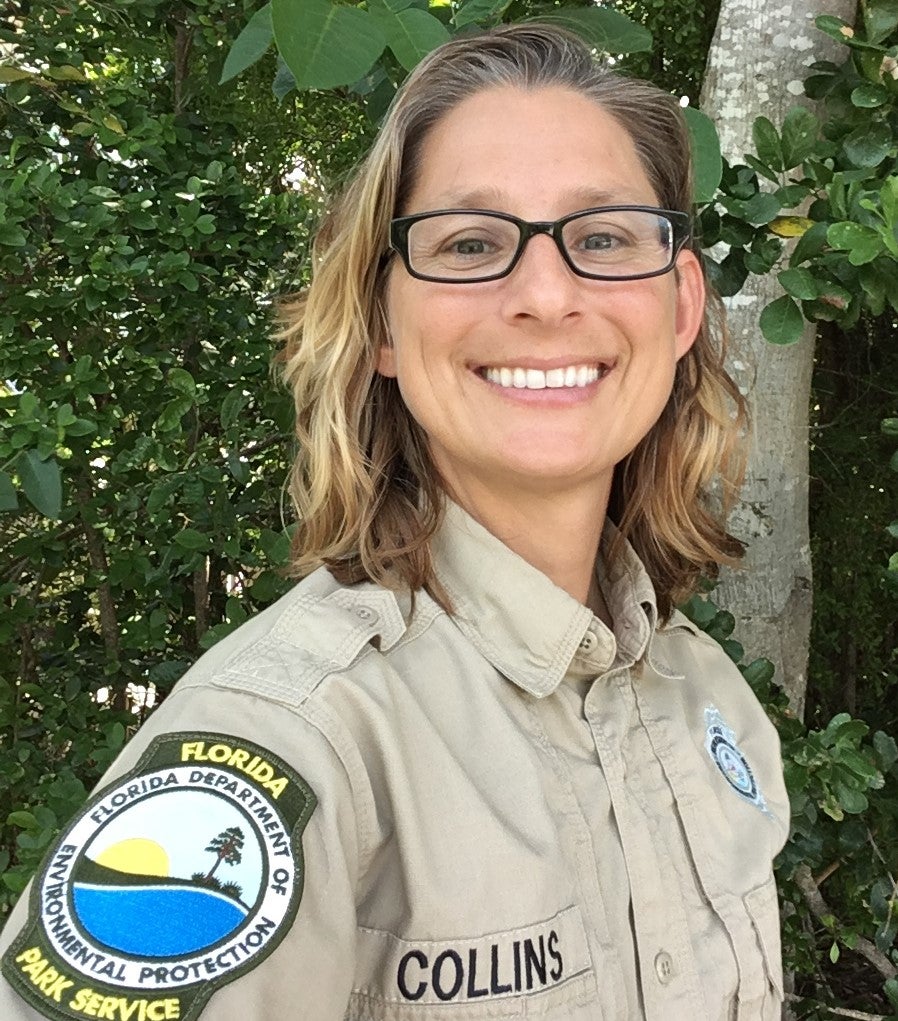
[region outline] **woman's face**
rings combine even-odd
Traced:
[[[614,467],[640,442],[658,418],[670,394],[676,362],[690,348],[701,322],[704,294],[700,268],[691,251],[679,254],[676,272],[638,281],[601,281],[578,277],[566,266],[551,236],[532,237],[514,271],[504,279],[472,284],[433,283],[412,278],[397,257],[392,260],[385,296],[392,344],[380,350],[378,371],[397,380],[406,405],[428,437],[432,458],[449,492],[464,505],[466,493],[485,492],[510,496],[528,490],[590,487],[598,500],[607,495]],[[532,221],[549,221],[592,206],[620,204],[659,205],[627,132],[594,102],[560,86],[531,91],[498,86],[468,98],[437,123],[422,145],[419,173],[403,214],[451,208],[492,209]],[[503,370],[566,370],[565,379],[593,376],[589,384],[526,390],[502,385]]]

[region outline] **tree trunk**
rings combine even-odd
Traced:
[[[733,340],[731,371],[752,405],[753,425],[746,485],[731,519],[731,529],[749,545],[743,570],[724,572],[716,599],[737,617],[736,637],[744,644],[748,659],[763,656],[771,659],[797,713],[804,707],[812,600],[808,520],[808,416],[815,329],[808,325],[800,341],[786,348],[766,343],[757,324],[762,307],[783,292],[773,273],[765,277],[750,277],[744,289],[727,303]],[[755,118],[763,114],[779,126],[787,110],[799,101],[807,104],[801,85],[811,61],[843,58],[836,44],[813,26],[820,9],[819,0],[792,0],[783,6],[758,0],[723,0],[710,52],[701,106],[716,122],[724,155],[732,163],[742,163],[744,153],[753,151],[751,127]],[[826,11],[854,23],[855,0],[831,0]]]

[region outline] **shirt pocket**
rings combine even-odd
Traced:
[[[602,1021],[603,1015],[597,1008],[595,978],[582,916],[578,907],[571,906],[545,921],[478,937],[419,940],[372,928],[359,928],[357,936],[356,979],[345,1021],[428,1021],[439,1018],[469,1021],[508,1021],[515,1018],[532,1017],[549,1021],[575,1019]]]
[[[773,877],[745,894],[742,899],[751,921],[756,943],[754,950],[755,961],[760,961],[763,971],[759,994],[753,993],[750,1004],[740,999],[740,1016],[753,1021],[765,1021],[779,1019],[784,996],[782,969],[780,923],[777,890]],[[752,983],[752,988],[757,989],[758,985]]]

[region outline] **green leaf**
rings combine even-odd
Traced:
[[[5,511],[13,511],[18,510],[18,498],[10,476],[5,471],[0,471],[0,512]]]
[[[539,13],[538,21],[561,25],[579,35],[596,48],[613,55],[650,51],[652,46],[652,35],[647,29],[620,12],[606,7],[578,7],[552,9]]]
[[[185,369],[178,367],[174,367],[169,370],[167,377],[169,385],[175,390],[193,397],[196,393],[196,384],[194,379],[190,372]]]
[[[191,397],[183,395],[173,399],[164,406],[156,422],[156,429],[161,432],[167,432],[175,429],[179,426],[181,419],[193,406],[193,401]]]
[[[744,218],[753,225],[760,225],[768,223],[776,217],[781,208],[781,204],[776,195],[768,192],[758,192],[744,203]]]
[[[206,550],[209,546],[209,538],[193,528],[186,527],[174,537],[174,542],[185,549],[193,551],[201,551]]]
[[[815,20],[816,27],[837,41],[853,48],[870,49],[878,49],[878,47],[873,47],[856,37],[853,28],[840,18],[832,15],[820,15]]]
[[[883,988],[888,998],[892,1008],[898,1013],[898,978],[889,978],[886,982]]]
[[[87,82],[85,75],[80,69],[71,65],[60,65],[53,67],[48,67],[44,72],[48,78],[58,81],[73,81],[81,83]]]
[[[780,171],[784,170],[782,145],[776,128],[768,118],[762,116],[755,119],[752,128],[752,137],[758,157],[763,163],[774,171]]]
[[[268,560],[274,564],[280,566],[286,565],[289,561],[291,542],[289,535],[282,533],[277,533],[269,529],[263,529],[260,535],[260,544]]]
[[[827,242],[835,249],[849,251],[849,262],[853,265],[858,266],[870,262],[885,250],[884,242],[878,232],[869,227],[849,221],[831,224],[827,231]]]
[[[877,731],[874,735],[873,740],[874,749],[877,756],[880,767],[884,772],[889,770],[898,760],[898,745],[893,737],[881,731]]]
[[[292,74],[299,89],[327,89],[354,83],[364,76],[384,50],[386,42],[373,17],[361,9],[335,5],[327,0],[272,0],[272,23],[277,46]]]
[[[695,181],[695,201],[699,204],[706,204],[713,200],[721,181],[722,171],[722,160],[719,136],[713,122],[697,108],[686,106],[683,111],[690,134],[692,146]]]
[[[60,470],[55,458],[42,459],[34,449],[22,452],[17,462],[17,468],[24,494],[36,509],[47,518],[59,519],[61,510],[62,496],[61,477]]]
[[[219,82],[220,85],[230,80],[257,61],[267,52],[273,39],[271,5],[267,4],[255,13],[237,37],[227,55]]]
[[[793,343],[800,339],[804,328],[804,319],[799,308],[791,296],[786,294],[767,305],[762,311],[760,317],[760,325],[762,333],[767,341],[771,343],[784,345]]]
[[[267,570],[262,572],[253,582],[250,591],[252,598],[262,603],[268,603],[282,594],[285,586],[285,580],[273,571]]]
[[[808,228],[800,237],[793,250],[789,260],[790,266],[798,266],[803,262],[813,258],[818,255],[824,250],[827,239],[827,224],[821,221]]]
[[[893,230],[898,222],[898,175],[890,175],[883,183],[880,189],[880,199],[883,218],[888,228]]]
[[[32,813],[22,810],[10,812],[6,819],[6,824],[19,827],[25,829],[32,829],[37,828],[37,821]]]
[[[277,71],[272,86],[272,91],[274,95],[279,102],[283,100],[288,94],[296,89],[296,81],[292,73],[281,55],[278,53],[277,62]]]
[[[846,155],[851,162],[859,167],[874,167],[879,165],[889,154],[892,147],[892,131],[887,124],[880,122],[871,125],[867,123],[861,125],[845,138],[843,146]]]
[[[760,658],[755,660],[742,669],[743,675],[748,683],[754,687],[760,685],[770,683],[773,679],[775,675],[775,666],[771,661],[765,658]]]
[[[898,4],[893,0],[876,0],[861,5],[867,40],[871,43],[882,43],[898,26]]]
[[[880,425],[881,431],[884,435],[892,437],[898,437],[898,418],[887,418],[882,420]]]
[[[811,155],[815,147],[820,126],[816,116],[804,107],[793,107],[787,113],[784,120],[781,135],[784,169],[789,170],[800,165]]]
[[[872,83],[864,83],[853,90],[850,97],[852,105],[859,108],[875,108],[881,106],[889,100],[889,93],[883,85]]]
[[[834,786],[836,796],[840,805],[845,812],[851,814],[859,814],[865,811],[869,804],[867,797],[861,792],[856,790],[841,783],[837,782]]]
[[[9,66],[0,66],[0,84],[8,84],[19,81],[28,80],[36,77],[33,73],[22,69]]]
[[[438,46],[449,40],[450,36],[444,25],[430,13],[416,8],[393,12],[382,2],[370,0],[368,9],[383,33],[387,43],[396,58],[405,70],[410,71],[430,52]]]
[[[745,154],[744,157],[747,165],[762,177],[775,184],[779,184],[779,178],[774,170],[755,157],[750,154]]]
[[[24,232],[18,225],[10,223],[0,223],[0,245],[4,245],[10,247],[23,247],[27,242],[27,237]]]
[[[812,300],[818,296],[819,290],[815,278],[809,270],[801,268],[790,268],[778,273],[778,280],[785,290],[795,298],[802,300]]]
[[[457,28],[461,28],[471,24],[491,24],[498,19],[512,0],[468,0],[455,11],[452,20]]]
[[[229,391],[222,402],[220,416],[220,421],[222,428],[226,430],[236,423],[243,409],[249,401],[249,397],[239,388],[235,388]]]

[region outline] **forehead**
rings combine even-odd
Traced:
[[[423,140],[406,213],[428,209],[483,206],[535,218],[561,215],[586,206],[618,203],[657,204],[657,197],[637,154],[632,138],[619,121],[592,99],[561,86],[532,89],[504,86],[484,90],[464,100],[438,121]]]

